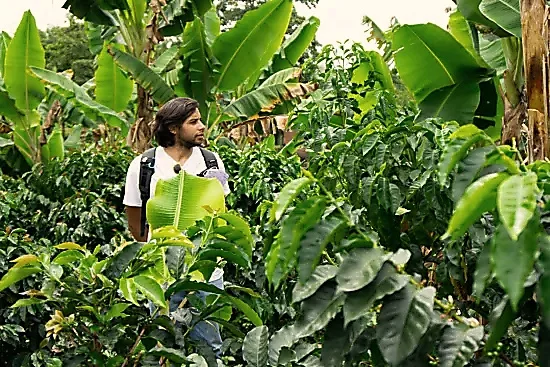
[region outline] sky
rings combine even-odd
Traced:
[[[317,34],[318,41],[322,44],[334,43],[348,39],[365,43],[365,26],[361,23],[365,14],[375,21],[382,30],[387,30],[392,16],[396,17],[401,24],[411,24],[431,22],[445,28],[449,16],[444,9],[454,6],[453,0],[320,0],[315,9],[309,9],[300,3],[296,3],[297,11],[304,16],[314,15],[320,19],[321,24]],[[13,35],[24,12],[30,9],[36,20],[38,28],[44,30],[50,26],[63,25],[66,21],[67,10],[61,8],[65,0],[0,0],[0,29]]]

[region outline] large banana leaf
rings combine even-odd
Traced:
[[[275,72],[295,66],[300,58],[314,39],[317,31],[320,25],[320,20],[315,17],[311,17],[302,23],[282,45],[278,53],[273,57],[272,68]]]
[[[463,82],[442,88],[433,92],[419,104],[421,111],[419,118],[421,120],[429,117],[440,118],[446,121],[454,120],[460,123],[469,123],[473,121],[475,112],[480,102],[480,89],[478,85],[475,81],[465,81]]]
[[[174,226],[182,231],[186,229],[200,219],[209,214],[207,208],[219,212],[225,211],[225,201],[223,188],[218,179],[212,178],[210,179],[194,176],[183,171],[172,179],[166,180],[159,180],[156,187],[155,194],[147,203],[147,218],[152,230],[167,226]]]
[[[220,34],[221,22],[214,8],[205,13],[204,18],[204,23],[207,41],[208,44],[211,48],[215,40]]]
[[[506,36],[510,34],[501,28],[495,23],[483,15],[479,8],[482,0],[457,0],[458,9],[463,16],[468,20],[472,22],[480,24],[490,28],[496,35],[501,36]]]
[[[147,9],[147,0],[127,0],[129,12],[136,28],[140,29],[144,29],[145,24],[143,23],[145,18],[145,13]]]
[[[11,97],[15,99],[16,105],[22,111],[27,112],[36,108],[40,103],[45,94],[45,87],[37,77],[28,72],[28,68],[32,66],[43,68],[45,65],[45,53],[40,41],[39,35],[35,20],[30,11],[26,11],[24,14],[15,34],[8,47],[5,59],[4,79],[6,87]]]
[[[95,93],[97,102],[111,109],[116,112],[121,112],[126,109],[128,103],[132,96],[133,88],[133,82],[120,69],[109,54],[107,50],[108,45],[105,43],[103,50],[99,56],[97,62],[98,66],[95,73],[95,78],[96,86]]]
[[[123,51],[113,48],[109,48],[109,52],[113,57],[117,64],[132,75],[136,82],[146,90],[150,92],[154,100],[158,103],[163,104],[167,102],[175,96],[174,92],[165,82],[162,78],[141,61],[133,56]]]
[[[212,7],[212,0],[172,0],[167,2],[167,4],[163,9],[164,15],[160,22],[160,32],[165,36],[175,36],[179,35],[183,32],[187,22],[193,22],[195,14],[202,18],[208,10],[209,11]]]
[[[266,66],[281,45],[286,30],[288,26],[293,5],[291,0],[270,0],[254,10],[248,12],[236,23],[235,27],[221,34],[212,45],[214,54],[221,65],[219,74],[217,78],[216,89],[221,91],[234,90],[260,69]]]
[[[36,123],[31,123],[31,127],[27,129],[23,128],[20,124],[15,126],[13,130],[13,140],[15,145],[19,151],[23,156],[28,164],[32,167],[35,163],[39,162],[40,157],[40,153],[38,147],[38,138],[39,134],[38,131],[40,127],[37,120]],[[33,116],[38,117],[37,115],[33,114]]]
[[[128,4],[126,0],[104,0],[100,1],[94,0],[66,0],[63,6],[63,8],[67,9],[74,15],[79,18],[93,23],[105,25],[117,25],[116,19],[108,12],[116,9],[123,10],[128,9]]]
[[[151,66],[151,70],[158,74],[162,73],[171,62],[177,57],[179,53],[179,49],[176,47],[171,47],[158,56],[155,61]]]
[[[520,0],[482,0],[479,6],[480,12],[486,17],[511,34],[519,38],[522,36],[521,25]]]
[[[15,100],[10,97],[7,91],[0,86],[0,116],[4,116],[10,121],[15,124],[16,124],[23,119],[25,115],[19,110],[16,106]]]
[[[180,81],[187,95],[192,97],[198,101],[201,110],[201,114],[207,116],[207,106],[206,101],[211,99],[211,90],[213,86],[213,66],[214,61],[211,49],[207,41],[204,25],[200,18],[196,18],[193,22],[186,25],[183,38],[185,42],[182,48],[182,53],[184,57],[184,67],[180,73],[184,78],[180,77]]]
[[[480,66],[472,54],[465,49],[452,35],[434,24],[407,25],[402,26],[395,32],[392,45],[395,52],[394,56],[397,68],[403,81],[419,102],[423,100],[431,93],[444,87],[458,84],[467,79],[480,81],[488,75],[490,70]]]
[[[275,73],[256,89],[231,103],[224,112],[230,115],[238,118],[240,117],[249,118],[256,115],[261,111],[268,112],[274,109],[276,105],[288,100],[290,100],[304,96],[316,89],[316,85],[312,84],[298,83],[289,83],[286,81],[299,77],[300,73],[300,68],[290,68]]]
[[[473,55],[477,55],[476,47],[474,43],[474,36],[471,28],[469,23],[465,17],[457,10],[452,13],[449,18],[448,27],[449,31],[454,38],[465,48]]]
[[[8,47],[11,40],[11,38],[6,32],[2,32],[0,35],[0,76],[1,78],[4,74],[4,69],[6,52]]]
[[[73,103],[77,105],[90,117],[100,116],[108,122],[111,126],[120,127],[125,131],[127,130],[127,124],[116,112],[105,106],[93,100],[86,92],[83,88],[64,76],[49,70],[33,67],[31,67],[32,72],[37,76],[47,82],[53,85],[56,92],[68,99]]]
[[[501,77],[506,69],[507,69],[506,60],[505,58],[501,39],[489,40],[484,37],[480,37],[480,54],[487,64],[491,67],[497,71],[497,76]]]

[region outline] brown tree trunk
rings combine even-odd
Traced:
[[[549,156],[548,131],[548,61],[548,14],[546,5],[544,0],[521,0],[521,15],[523,50],[528,122],[529,132],[529,162],[539,159],[543,159]]]
[[[145,89],[138,85],[137,88],[138,99],[137,97],[138,104],[137,108],[136,121],[129,131],[127,138],[127,144],[139,153],[143,153],[146,150],[151,147],[152,133],[150,125],[153,119],[153,113],[151,103],[151,98]]]

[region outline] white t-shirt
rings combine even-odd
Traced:
[[[156,147],[155,158],[154,173],[151,178],[150,189],[150,197],[154,196],[155,190],[159,179],[165,180],[178,176],[173,167],[179,163],[166,153],[163,147]],[[142,203],[139,188],[139,183],[140,163],[142,155],[138,155],[130,164],[127,174],[125,186],[125,193],[123,201],[124,205],[132,207],[141,207]],[[207,169],[204,158],[199,147],[194,147],[191,155],[181,168],[189,174],[197,175]],[[209,281],[218,280],[224,274],[222,269],[216,268]],[[225,168],[218,154],[214,153],[218,163],[218,170],[225,172]],[[223,186],[225,196],[230,192],[227,180]]]

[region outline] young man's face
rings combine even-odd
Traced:
[[[195,146],[199,146],[203,144],[205,140],[204,136],[205,126],[201,120],[201,115],[198,109],[196,109],[193,114],[191,114],[175,132],[176,136],[176,144],[191,148]]]

